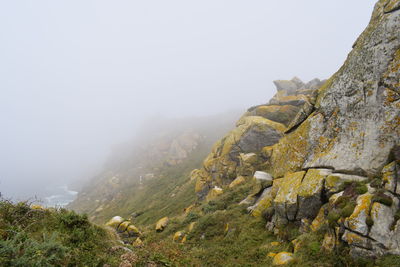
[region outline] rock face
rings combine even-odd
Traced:
[[[210,190],[216,186],[223,188],[230,184],[243,183],[253,176],[260,178],[253,193],[239,204],[248,205],[248,211],[254,216],[263,216],[267,221],[267,229],[274,231],[290,222],[302,226],[302,231],[316,231],[320,229],[330,229],[325,234],[322,248],[332,251],[338,243],[348,244],[352,256],[377,256],[385,254],[400,254],[400,213],[399,208],[400,186],[400,2],[392,0],[380,0],[376,5],[369,25],[357,40],[344,65],[328,80],[324,83],[317,79],[304,84],[298,77],[288,81],[280,80],[274,82],[278,91],[267,104],[250,108],[237,123],[237,127],[216,144],[200,170],[192,171],[192,178],[197,180],[196,191],[199,198],[204,198]],[[265,178],[269,183],[260,182]]]
[[[204,162],[202,169],[193,171],[191,177],[197,180],[196,192],[200,198],[204,198],[207,194],[209,190],[215,186],[221,186],[229,184],[236,178],[240,176],[247,177],[252,176],[258,167],[265,160],[264,156],[260,153],[263,148],[267,147],[271,147],[279,142],[286,132],[291,130],[298,126],[314,109],[317,93],[317,89],[323,84],[317,78],[305,85],[299,78],[294,78],[289,81],[275,81],[278,92],[268,104],[253,107],[248,110],[236,124],[237,127],[215,144],[211,152]]]
[[[394,146],[399,145],[400,118],[399,109],[399,67],[400,62],[399,39],[399,11],[388,12],[383,11],[385,7],[396,1],[379,1],[376,6],[370,24],[356,42],[355,46],[345,63],[337,73],[320,89],[314,113],[308,117],[303,126],[285,138],[285,143],[299,135],[303,138],[302,142],[289,147],[282,144],[275,147],[276,155],[272,157],[271,167],[274,174],[280,176],[292,166],[283,167],[279,160],[285,156],[296,159],[295,168],[316,168],[327,167],[340,171],[365,175],[373,175],[378,173],[387,162],[391,151]],[[302,157],[297,157],[298,153]]]

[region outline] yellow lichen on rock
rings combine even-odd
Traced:
[[[131,223],[130,221],[124,221],[124,222],[120,224],[117,228],[117,231],[120,232],[124,232],[126,231],[128,227]]]
[[[167,217],[163,217],[163,218],[159,220],[156,224],[156,228],[155,226],[156,231],[163,231],[168,224],[169,222],[169,218]]]
[[[367,235],[368,233],[368,226],[366,222],[367,217],[369,216],[371,203],[372,203],[372,199],[373,195],[369,193],[366,193],[357,197],[357,204],[353,212],[345,221],[345,226],[351,230],[355,232],[362,233],[360,234]]]
[[[253,110],[247,113],[247,116],[260,116],[270,120],[275,121],[281,123],[285,125],[288,125],[293,118],[295,116],[299,109],[298,107],[291,105],[269,105],[267,106],[259,106],[257,107]]]
[[[322,190],[324,183],[325,178],[329,173],[330,172],[325,169],[309,169],[303,179],[300,187],[298,193],[299,196],[303,197],[307,197],[312,196],[316,194]]]
[[[325,215],[326,207],[323,206],[318,213],[318,214],[312,222],[310,227],[313,232],[318,231],[326,222],[326,217]]]
[[[182,231],[178,231],[174,234],[173,238],[173,241],[177,242],[181,242],[185,235],[186,234]]]
[[[274,241],[272,242],[270,242],[270,246],[275,247],[275,246],[279,246],[280,244],[280,242]]]
[[[223,189],[218,187],[215,187],[211,189],[208,193],[206,197],[206,201],[210,201],[215,199],[222,194],[223,194]]]
[[[132,224],[131,224],[127,227],[126,231],[128,232],[129,236],[135,236],[140,235],[140,232],[138,228]]]
[[[246,179],[242,176],[240,176],[238,177],[229,184],[229,188],[233,188],[246,182]]]
[[[283,203],[294,204],[297,202],[297,198],[298,194],[301,184],[303,178],[306,172],[304,171],[299,171],[301,172],[290,173],[286,174],[282,180],[281,180],[277,194],[274,200],[274,203]]]
[[[270,252],[266,255],[269,257],[273,258],[278,254],[276,253]]]
[[[251,212],[251,215],[255,217],[261,217],[263,212],[267,209],[272,206],[273,201],[273,197],[271,192],[268,193],[268,194],[263,197]]]
[[[271,147],[272,154],[268,162],[269,167],[268,168],[270,173],[275,177],[281,177],[285,175],[285,173],[299,170],[304,162],[307,154],[309,146],[308,139],[308,135],[310,124],[308,120],[306,120],[293,132],[285,136],[276,144]]]
[[[135,247],[142,247],[144,244],[142,240],[138,237],[138,238],[135,239],[135,241],[133,241],[132,246]]]
[[[30,207],[31,209],[36,210],[40,210],[44,211],[46,209],[42,206],[37,204],[32,204]]]
[[[193,204],[189,206],[183,210],[185,215],[188,215],[194,208],[195,210],[196,205],[197,204]]]
[[[281,265],[285,265],[290,263],[294,261],[294,258],[292,253],[286,252],[281,252],[277,254],[276,254],[273,259],[273,265],[277,265],[277,266]]]
[[[123,218],[119,216],[115,216],[106,223],[106,226],[108,226],[112,227],[116,229],[124,220]]]
[[[283,179],[281,178],[282,179],[277,179],[273,180],[273,183],[272,187],[265,189],[270,191],[263,197],[263,198],[259,200],[257,204],[253,206],[251,211],[251,215],[255,217],[261,217],[264,211],[271,207],[279,189]]]

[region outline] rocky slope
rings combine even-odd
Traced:
[[[197,179],[196,192],[200,198],[207,198],[231,183],[250,180],[255,171],[263,171],[263,186],[243,202],[255,216],[265,215],[268,229],[277,233],[284,226],[292,222],[305,229],[317,229],[326,222],[329,226],[323,243],[331,250],[341,241],[350,245],[352,255],[373,256],[400,252],[399,192],[397,188],[400,175],[400,34],[400,20],[399,1],[382,1],[376,4],[370,24],[357,40],[344,65],[321,88],[318,79],[305,85],[297,78],[287,81],[275,81],[278,92],[268,104],[251,108],[239,121],[236,128],[216,144],[200,169],[192,172],[192,176]]]
[[[327,81],[313,80],[305,84],[298,78],[274,81],[278,93],[267,103],[252,107],[241,117],[234,128],[214,145],[200,167],[202,152],[198,153],[202,138],[200,133],[177,135],[167,141],[165,146],[157,145],[151,156],[146,152],[133,154],[128,162],[102,174],[100,180],[86,189],[72,206],[81,211],[88,212],[99,221],[104,222],[119,214],[108,223],[125,237],[125,241],[138,247],[138,253],[145,247],[144,257],[149,258],[148,252],[161,253],[170,261],[179,265],[246,265],[291,264],[295,266],[308,266],[317,263],[321,266],[368,266],[369,262],[378,266],[400,266],[400,258],[395,256],[392,261],[378,261],[390,255],[400,255],[400,55],[400,1],[380,0],[376,5],[369,25],[356,41],[344,65]],[[148,177],[150,182],[141,184],[139,177]],[[360,263],[345,255],[368,260]],[[188,160],[193,156],[197,158],[191,165]],[[128,227],[138,230],[129,234]],[[155,158],[160,166],[150,161]]]

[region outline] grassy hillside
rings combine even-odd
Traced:
[[[266,222],[264,218],[250,216],[245,208],[237,203],[252,191],[253,183],[249,183],[233,189],[229,189],[217,199],[199,204],[195,209],[188,213],[171,218],[170,222],[166,229],[161,233],[154,231],[154,224],[144,229],[144,246],[134,249],[139,258],[138,265],[151,261],[156,263],[160,266],[272,266],[274,260],[267,255],[284,251],[291,252],[296,251],[295,261],[285,266],[350,266],[354,267],[371,266],[400,266],[400,257],[392,255],[377,259],[365,258],[353,259],[349,254],[348,247],[343,245],[330,252],[324,250],[321,244],[324,237],[324,231],[302,233],[297,225],[289,225],[279,230],[277,234],[267,231],[265,227]],[[176,231],[181,231],[186,234],[186,241],[173,241]],[[193,229],[188,229],[193,222]]]

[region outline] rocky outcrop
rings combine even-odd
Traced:
[[[276,232],[289,223],[297,225],[304,231],[327,229],[322,244],[324,249],[330,251],[340,243],[347,244],[353,256],[377,256],[387,254],[400,254],[400,211],[399,207],[400,191],[400,12],[397,0],[381,0],[376,5],[369,25],[357,40],[346,61],[339,71],[323,84],[318,79],[305,84],[298,77],[288,81],[274,81],[278,91],[268,104],[252,107],[239,120],[237,127],[215,145],[212,152],[206,159],[202,168],[193,172],[192,177],[197,179],[196,192],[202,199],[212,187],[247,181],[254,175],[268,177],[269,184],[256,184],[252,194],[241,202],[253,216],[267,219],[267,229]]]
[[[271,147],[279,142],[286,132],[290,131],[298,126],[313,111],[316,98],[317,89],[321,86],[322,82],[317,79],[305,84],[299,78],[294,78],[289,81],[275,81],[278,92],[268,104],[256,106],[249,109],[236,124],[236,128],[215,144],[211,152],[204,162],[202,169],[193,171],[191,177],[197,180],[196,192],[200,198],[204,198],[207,194],[209,190],[215,186],[221,186],[229,184],[235,179],[240,176],[248,177],[252,175],[263,162],[265,159],[261,152],[264,147]]]
[[[115,216],[109,220],[105,225],[110,228],[114,230],[125,243],[129,243],[131,244],[141,236],[141,233],[139,229],[129,220],[127,220],[119,216]]]
[[[315,110],[299,128],[285,137],[283,142],[274,146],[273,153],[270,163],[270,172],[277,176],[281,176],[287,171],[304,168],[315,168],[328,167],[342,172],[365,175],[373,175],[378,173],[387,162],[391,151],[399,142],[400,121],[399,106],[399,52],[399,17],[398,12],[385,13],[384,8],[394,1],[379,1],[376,6],[370,24],[359,38],[345,63],[339,71],[320,88]],[[287,166],[280,161],[284,158],[289,158],[292,162]],[[295,143],[291,141],[300,138],[301,142]]]

